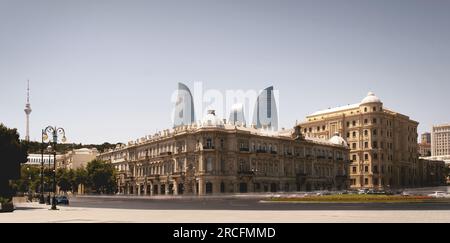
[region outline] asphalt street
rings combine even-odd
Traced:
[[[130,198],[100,197],[74,197],[70,199],[70,207],[97,208],[128,209],[153,210],[246,210],[269,211],[310,210],[450,210],[450,202],[434,202],[380,203],[281,203],[277,202],[273,203],[261,202],[261,199],[255,198],[211,198],[185,199],[181,198],[173,199],[158,199],[131,197]]]

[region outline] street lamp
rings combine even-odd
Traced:
[[[30,197],[31,193],[31,181],[32,177],[31,179],[30,168],[28,167],[26,168],[28,177],[27,185],[28,193],[27,191],[28,195],[28,199],[31,201],[30,199],[32,199],[31,195]]]
[[[46,147],[46,150],[48,154],[48,172],[50,172],[51,164],[51,155],[52,149],[51,145],[48,145],[47,149]],[[47,201],[47,205],[51,205],[51,192],[50,190],[46,190],[48,191]],[[48,180],[47,185],[47,189],[49,185],[50,184]]]
[[[41,165],[40,182],[41,186],[40,187],[40,197],[39,202],[40,204],[44,204],[45,202],[44,195],[45,191],[44,182],[44,145],[44,130],[42,130],[41,135]]]
[[[49,133],[52,137],[52,140],[48,142],[52,144],[53,144],[53,153],[54,157],[53,164],[53,192],[52,205],[51,210],[57,210],[56,201],[56,147],[58,140],[58,135],[61,135],[62,137],[61,141],[64,143],[66,140],[65,134],[65,130],[63,128],[54,126],[49,126],[44,129],[43,137],[45,141],[46,140],[47,140],[49,136],[48,137]]]

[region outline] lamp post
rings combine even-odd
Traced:
[[[51,210],[57,210],[56,201],[56,147],[58,140],[58,135],[61,135],[62,137],[61,141],[64,143],[66,140],[65,134],[65,130],[63,128],[54,126],[49,126],[44,129],[44,140],[47,140],[49,133],[52,137],[52,139],[50,142],[53,146],[53,153],[54,157],[53,164],[53,192],[52,205]]]
[[[41,204],[45,204],[44,193],[45,193],[44,182],[44,130],[42,130],[41,135],[41,140],[42,138],[41,145],[41,165],[40,182],[40,194],[39,203]]]
[[[27,180],[28,178],[27,185],[27,190],[28,188],[27,193],[28,199],[32,198],[30,197],[31,191],[31,179],[30,168],[28,167],[26,168],[28,177]]]
[[[47,149],[48,157],[48,172],[50,172],[51,164],[51,153],[52,149],[51,145],[48,145]],[[51,205],[51,192],[50,190],[46,190],[48,191],[47,201],[47,205]],[[47,189],[50,183],[50,181],[48,181],[47,184]]]

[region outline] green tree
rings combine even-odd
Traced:
[[[115,179],[116,177],[116,173],[114,167],[109,163],[103,161],[97,160],[93,160],[87,164],[86,168],[88,180],[87,179],[88,185],[93,192],[98,193],[104,194],[105,193],[110,194],[115,192],[116,188],[116,183]]]
[[[13,197],[13,192],[10,186],[10,180],[16,180],[20,178],[20,164],[27,162],[27,148],[19,139],[19,135],[16,129],[10,129],[0,123],[0,190],[0,197],[9,198]]]
[[[40,168],[35,167],[31,166],[23,165],[21,167],[20,178],[16,180],[11,181],[11,184],[10,182],[11,187],[15,193],[19,192],[23,193],[28,192],[35,192],[39,190],[40,186]]]
[[[71,190],[72,188],[72,182],[74,179],[74,174],[72,170],[68,170],[60,168],[61,169],[58,169],[56,174],[57,180],[57,184],[60,190],[66,193],[66,192]]]
[[[88,184],[88,178],[87,171],[83,168],[79,168],[74,171],[74,179],[72,182],[72,191],[77,193],[79,185],[84,185]]]

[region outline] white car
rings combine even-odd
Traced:
[[[447,192],[441,191],[437,191],[433,192],[434,193],[427,195],[434,198],[444,198],[448,197],[448,196]]]

